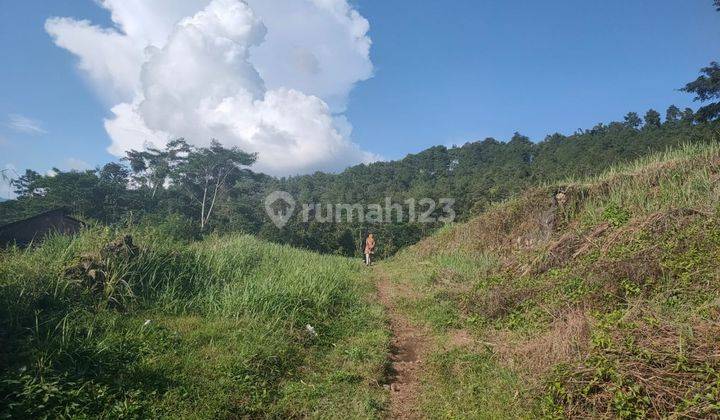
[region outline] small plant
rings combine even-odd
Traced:
[[[621,286],[625,295],[626,299],[633,297],[638,296],[642,291],[640,286],[632,282],[628,279],[621,279]]]
[[[625,209],[616,204],[617,203],[612,203],[606,207],[602,214],[604,220],[608,221],[613,227],[619,227],[625,224],[629,221],[630,217],[630,213]]]
[[[614,410],[620,418],[627,419],[638,419],[645,418],[647,414],[647,410],[651,403],[649,398],[645,395],[640,386],[636,384],[632,384],[621,389],[616,390],[612,402]]]
[[[562,285],[562,289],[563,293],[568,300],[575,302],[579,302],[588,292],[588,288],[583,279],[579,277],[573,277],[568,280]]]

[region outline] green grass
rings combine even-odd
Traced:
[[[384,263],[383,271],[411,291],[399,307],[414,321],[428,326],[436,342],[446,343],[446,336],[459,327],[473,335],[475,345],[467,347],[436,346],[423,373],[422,410],[432,418],[601,417],[638,418],[648,416],[710,417],[720,415],[720,362],[715,351],[720,334],[720,144],[688,145],[614,168],[597,177],[542,186],[493,207],[472,221],[448,227]],[[555,191],[566,192],[567,202],[555,209],[555,227],[549,238],[537,234]]]
[[[372,286],[358,276],[360,265],[354,260],[316,254],[262,242],[247,236],[212,237],[196,244],[178,243],[151,232],[133,232],[141,252],[134,258],[110,257],[103,261],[106,280],[102,288],[92,290],[84,279],[72,278],[65,269],[117,236],[118,232],[97,228],[86,232],[76,238],[54,237],[36,249],[7,251],[0,254],[0,413],[14,417],[161,417],[186,418],[235,417],[324,417],[330,412],[349,417],[378,417],[386,405],[386,396],[381,386],[388,339],[382,309],[371,301]],[[306,332],[306,323],[315,328],[316,336]]]
[[[425,398],[421,399],[421,410],[428,418],[437,419],[457,418],[468,419],[529,418],[525,402],[520,399],[518,390],[522,384],[513,372],[500,366],[489,351],[475,351],[459,348],[436,352],[428,359],[422,391]]]

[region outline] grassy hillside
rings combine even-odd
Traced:
[[[283,246],[267,244],[247,236],[212,237],[194,244],[172,242],[150,231],[133,231],[135,245],[120,241],[107,247],[119,233],[96,227],[76,238],[54,237],[37,249],[0,252],[0,417],[152,417],[197,418],[318,416],[329,411],[348,417],[376,417],[386,398],[380,385],[388,341],[381,308],[367,298],[373,287],[357,275],[359,263],[343,258],[317,255]]]
[[[598,177],[583,181],[574,180],[529,190],[521,196],[491,207],[488,211],[466,223],[449,227],[392,258],[381,267],[383,274],[408,291],[395,302],[407,316],[430,329],[435,345],[427,358],[419,404],[427,416],[487,418],[530,417],[698,417],[720,416],[720,206],[720,146],[716,144],[688,146],[614,169]]]
[[[0,251],[0,417],[105,417],[254,418],[323,417],[378,418],[394,413],[420,413],[429,418],[640,417],[720,417],[720,181],[720,144],[690,145],[613,169],[598,177],[532,188],[516,198],[495,205],[466,223],[450,226],[379,265],[374,272],[362,269],[358,261],[265,243],[248,236],[214,236],[192,243],[175,241],[155,228],[135,228],[127,232],[93,227],[76,238],[54,237],[36,249]],[[373,275],[383,279],[376,292]]]

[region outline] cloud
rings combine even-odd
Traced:
[[[10,163],[6,163],[0,170],[2,171],[2,175],[0,178],[0,198],[6,198],[4,199],[14,198],[15,196],[13,188],[10,184],[10,179],[17,177],[17,173],[16,166]]]
[[[115,28],[103,28],[68,18],[51,18],[46,23],[46,29],[57,45],[79,56],[79,66],[91,79],[102,96],[118,99],[104,125],[112,141],[108,150],[116,155],[152,144],[160,147],[171,138],[182,137],[195,145],[206,145],[214,137],[224,144],[260,154],[255,168],[278,176],[318,170],[336,170],[355,163],[377,160],[378,156],[364,151],[350,140],[352,126],[343,115],[349,94],[356,83],[372,76],[368,22],[344,0],[102,0],[99,4],[111,12]]]
[[[81,171],[88,170],[94,168],[90,164],[82,160],[72,157],[65,159],[64,163],[66,167],[70,170]]]
[[[48,132],[42,128],[42,124],[40,121],[26,117],[22,115],[16,114],[10,114],[7,121],[6,126],[13,130],[17,132],[28,134],[33,134],[37,135],[41,134],[45,134]]]

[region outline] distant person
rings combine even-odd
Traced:
[[[374,252],[375,247],[376,243],[374,237],[372,233],[370,233],[367,238],[365,242],[364,255],[365,253],[365,264],[370,266],[371,262],[371,256]]]

